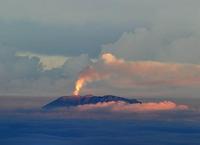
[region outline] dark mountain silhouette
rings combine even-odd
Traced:
[[[81,105],[90,104],[94,104],[108,102],[124,102],[129,104],[140,103],[142,103],[141,102],[135,99],[129,99],[117,96],[110,95],[100,96],[88,95],[84,95],[86,96],[63,96],[49,103],[42,107],[44,109],[54,109],[64,107],[69,107]]]

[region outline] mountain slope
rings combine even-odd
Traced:
[[[54,109],[64,107],[69,107],[81,105],[88,104],[94,104],[108,102],[114,101],[115,102],[120,102],[118,101],[124,102],[129,104],[140,103],[142,103],[141,102],[135,99],[129,99],[117,96],[110,95],[100,96],[87,95],[85,96],[63,96],[49,103],[42,107],[44,109]]]

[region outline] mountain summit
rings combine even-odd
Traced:
[[[63,96],[49,103],[42,107],[44,109],[53,109],[65,107],[71,107],[81,105],[89,104],[93,104],[109,102],[124,102],[130,104],[140,103],[141,105],[141,102],[135,99],[129,99],[117,96],[110,95],[100,96],[88,95],[84,95],[86,96]]]

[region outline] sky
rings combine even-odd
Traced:
[[[0,131],[0,144],[7,145],[20,145],[24,144],[33,145],[64,145],[68,144],[73,145],[102,145],[119,144],[128,145],[137,144],[144,145],[149,144],[176,145],[195,145],[200,144],[200,109],[199,105],[200,95],[200,15],[200,0],[0,0]],[[108,102],[93,104],[85,104],[67,108],[57,108],[53,110],[45,110],[41,107],[60,97],[73,94],[114,95],[129,99],[133,98],[143,103],[131,104],[123,102]]]
[[[142,0],[79,0],[20,0],[16,1],[12,0],[0,0],[0,96],[55,96],[68,95],[72,94],[75,83],[81,74],[91,69],[96,73],[89,76],[80,93],[83,94],[95,94],[100,95],[111,94],[127,96],[152,96],[199,97],[200,83],[200,44],[199,40],[200,36],[200,1],[196,0],[148,0],[150,1]]]

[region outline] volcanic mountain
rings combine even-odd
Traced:
[[[109,102],[124,102],[130,104],[140,103],[141,105],[141,102],[135,99],[129,99],[117,96],[110,95],[100,96],[88,95],[84,95],[86,96],[63,96],[49,103],[42,107],[44,109],[53,109],[65,107],[70,107],[82,105],[89,104],[93,104]]]

